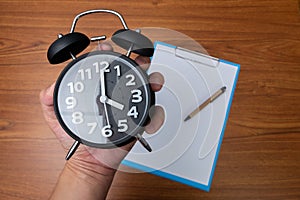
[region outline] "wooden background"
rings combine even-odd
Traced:
[[[64,64],[51,67],[46,58],[47,49],[58,33],[68,33],[74,15],[85,10],[99,8],[108,8],[116,10],[123,14],[129,27],[164,27],[184,33],[203,45],[211,55],[241,64],[240,74],[211,189],[209,193],[175,182],[149,174],[133,174],[118,172],[107,199],[300,199],[300,23],[299,0],[182,0],[124,1],[120,0],[108,1],[44,1],[0,0],[0,163],[0,199],[47,199],[53,188],[63,166],[65,153],[45,123],[41,112],[38,95],[40,90],[55,81]],[[77,30],[89,34],[112,34],[121,24],[111,16],[104,16],[101,21],[91,19],[81,23]]]

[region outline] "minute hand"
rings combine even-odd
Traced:
[[[100,70],[100,83],[101,91],[100,102],[103,103],[104,107],[105,114],[106,118],[108,124],[107,124],[110,128],[110,124],[108,114],[106,103],[107,99],[105,92],[105,83],[104,70]]]
[[[100,70],[100,82],[101,92],[101,96],[106,96],[105,87],[105,83],[104,70]]]

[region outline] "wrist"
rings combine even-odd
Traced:
[[[115,174],[116,170],[116,169],[111,168],[102,164],[95,163],[84,161],[75,158],[66,162],[64,171],[65,170],[67,170],[79,179],[93,183],[97,183],[109,180],[112,180]]]
[[[95,168],[91,168],[92,166],[86,166],[90,164],[85,164],[81,163],[79,166],[77,162],[70,162],[68,161],[65,166],[60,176],[59,180],[53,193],[52,194],[50,199],[71,199],[75,200],[84,199],[105,199],[114,177],[115,170],[109,169],[103,168],[105,169],[100,169],[101,167],[94,166]],[[93,163],[89,165],[94,165]]]

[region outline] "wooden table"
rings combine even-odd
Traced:
[[[173,1],[169,0],[133,1],[45,1],[0,0],[0,7],[0,139],[0,199],[47,199],[53,188],[64,164],[65,153],[43,119],[39,102],[39,91],[53,82],[65,65],[51,66],[48,62],[46,56],[47,49],[58,33],[68,33],[74,15],[85,10],[99,8],[108,8],[116,10],[123,14],[129,27],[164,27],[184,33],[203,45],[211,55],[241,64],[241,70],[226,129],[210,193],[146,173],[133,174],[121,172],[117,173],[107,199],[300,199],[300,27],[299,0],[225,0],[201,0]],[[92,18],[81,21],[77,30],[89,34],[112,34],[121,24],[110,16],[104,16],[101,21]]]

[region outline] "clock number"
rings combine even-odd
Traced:
[[[103,62],[100,62],[101,67],[103,65],[102,69],[100,69],[105,71],[103,72],[110,72],[109,65],[110,64],[106,61],[101,61]]]
[[[72,115],[72,123],[75,124],[79,124],[83,123],[84,119],[83,118],[83,113],[78,111],[77,112],[73,112]]]
[[[118,132],[124,132],[128,130],[127,119],[122,119],[124,120],[118,120]],[[111,126],[109,125],[107,125],[103,127],[101,132],[103,133],[101,134],[105,137],[111,137],[113,135],[113,131],[111,130]]]
[[[127,74],[129,75],[126,75],[126,78],[130,80],[126,83],[126,86],[132,86],[136,85],[135,81],[133,80],[135,80],[135,76],[131,74]]]
[[[86,76],[85,78],[85,72],[87,76],[87,79],[90,79],[88,80],[92,79],[92,73],[90,68],[86,69],[85,70],[83,69],[78,70],[79,75],[80,73],[81,80],[85,80]]]
[[[77,101],[75,97],[67,97],[65,100],[66,105],[67,103],[67,109],[72,109],[77,105]]]
[[[87,126],[91,128],[90,129],[88,133],[88,134],[92,134],[95,130],[97,126],[97,123],[95,122],[90,122],[92,123],[87,123]]]
[[[132,106],[130,110],[128,111],[127,116],[130,116],[131,118],[131,116],[135,118],[137,118],[139,113],[137,111],[137,107],[136,106]]]
[[[118,78],[121,74],[120,67],[120,65],[117,65],[113,68],[116,70]]]
[[[74,91],[77,92],[82,92],[84,89],[84,84],[81,82],[79,81],[74,84],[73,82],[70,82],[66,85],[69,86],[70,92],[70,93],[74,93]]]
[[[118,132],[126,132],[128,130],[127,119],[122,119],[124,120],[118,120]]]
[[[108,69],[109,65],[110,64],[106,61],[101,61],[103,62],[100,62],[100,66],[104,65],[103,66],[101,70],[104,70],[104,72],[110,72],[110,69]],[[93,65],[95,68],[95,72],[98,73],[100,72],[100,69],[98,61],[97,63],[96,61]]]
[[[138,103],[142,101],[142,97],[141,94],[142,96],[142,91],[138,89],[133,90],[131,91],[132,95],[132,102],[134,103]]]
[[[103,127],[101,133],[102,131],[102,135],[107,138],[107,137],[111,137],[113,134],[112,130],[110,128],[112,127],[109,125],[107,125]]]
[[[95,68],[95,72],[98,73],[99,73],[99,66],[98,62],[94,63],[93,65]]]

